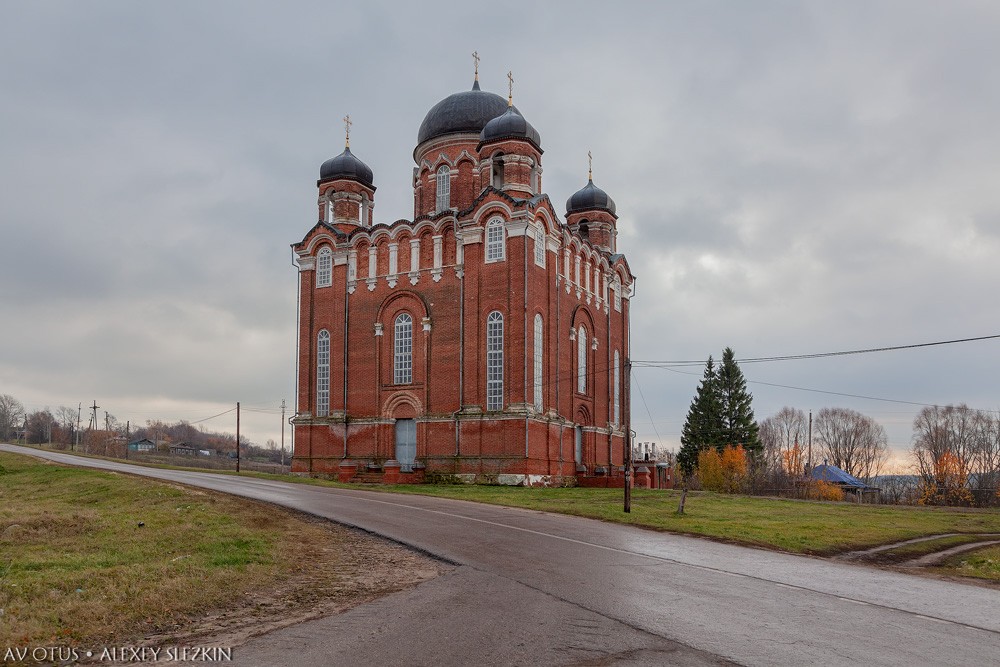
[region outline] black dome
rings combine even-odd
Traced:
[[[503,114],[506,110],[508,105],[505,99],[493,93],[482,91],[477,80],[471,90],[452,94],[432,107],[427,113],[418,130],[418,145],[430,139],[453,133],[472,132],[479,133],[489,121]]]
[[[608,194],[593,184],[592,178],[585,187],[578,191],[569,198],[567,202],[567,214],[580,211],[595,210],[604,210],[616,215],[616,207],[614,202]]]
[[[509,106],[503,114],[490,120],[482,130],[480,137],[483,142],[510,138],[527,139],[540,149],[540,135],[533,127],[513,106]]]
[[[320,169],[320,180],[328,180],[340,178],[352,179],[373,188],[373,172],[367,165],[351,153],[349,146],[341,154],[324,162]]]

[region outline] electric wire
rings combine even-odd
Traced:
[[[781,355],[766,357],[754,357],[735,359],[736,363],[753,363],[813,359],[902,350],[996,339],[1000,338],[1000,334],[990,335],[921,343],[840,351],[794,355]],[[662,361],[652,360],[632,360],[633,366],[656,367],[679,366],[704,365],[705,360],[666,360]]]

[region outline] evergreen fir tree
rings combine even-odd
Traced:
[[[710,446],[718,446],[722,413],[718,388],[718,380],[713,360],[711,355],[707,362],[703,377],[692,402],[681,435],[681,446],[677,456],[677,463],[685,474],[690,474],[697,465],[699,451]]]
[[[752,395],[746,390],[746,381],[735,359],[733,350],[727,347],[723,354],[722,361],[716,376],[716,384],[721,411],[721,438],[714,444],[721,449],[728,445],[741,445],[751,455],[756,456],[763,450],[752,406]]]

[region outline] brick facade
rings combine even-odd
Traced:
[[[621,476],[628,409],[625,361],[628,356],[629,298],[633,277],[623,256],[617,253],[614,209],[574,210],[563,223],[547,195],[542,194],[541,148],[530,135],[490,138],[472,127],[448,131],[451,118],[428,115],[425,125],[433,121],[446,129],[421,141],[414,152],[414,219],[373,224],[375,185],[341,168],[318,180],[319,221],[294,248],[299,271],[297,404],[293,472],[350,477],[374,469],[403,482],[453,474],[471,480],[518,484],[562,484],[581,476]],[[495,103],[495,95],[479,91],[478,83],[471,92],[451,96],[459,102]],[[541,357],[540,389],[536,392],[536,353]],[[446,203],[437,195],[439,183],[449,189]],[[536,346],[536,318],[540,320],[540,346]],[[489,258],[491,231],[495,255]]]

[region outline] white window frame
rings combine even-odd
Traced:
[[[613,365],[614,378],[613,383],[613,423],[616,427],[621,424],[620,407],[620,386],[621,382],[620,359],[620,354],[617,348],[614,352]]]
[[[317,338],[316,412],[316,416],[328,416],[330,408],[330,333],[324,329],[319,332]]]
[[[331,200],[327,202],[326,211],[325,221],[330,224],[335,223],[335,207],[334,202]]]
[[[316,271],[316,287],[328,287],[332,285],[332,276],[333,260],[332,251],[328,246],[324,246],[317,252]]]
[[[536,265],[545,268],[546,248],[546,238],[544,230],[544,227],[540,226],[535,232],[534,260]]]
[[[584,326],[582,325],[578,328],[577,337],[577,392],[585,395],[587,386],[587,332]]]
[[[408,313],[404,312],[396,317],[394,325],[394,384],[401,385],[412,384],[413,380],[412,352],[413,348],[413,317]]]
[[[446,165],[442,165],[436,172],[436,212],[442,212],[448,210],[451,206],[450,196],[451,174],[450,168]]]
[[[504,359],[503,340],[503,315],[498,311],[493,311],[487,316],[486,333],[486,362],[487,366],[486,409],[490,411],[498,411],[503,409],[503,363]]]
[[[541,314],[536,314],[534,319],[533,354],[533,363],[534,407],[536,411],[541,412],[543,409],[543,358],[544,344],[543,319]]]
[[[505,242],[506,238],[504,220],[502,217],[497,216],[490,219],[486,226],[486,246],[485,261],[488,263],[500,261],[505,261]]]

